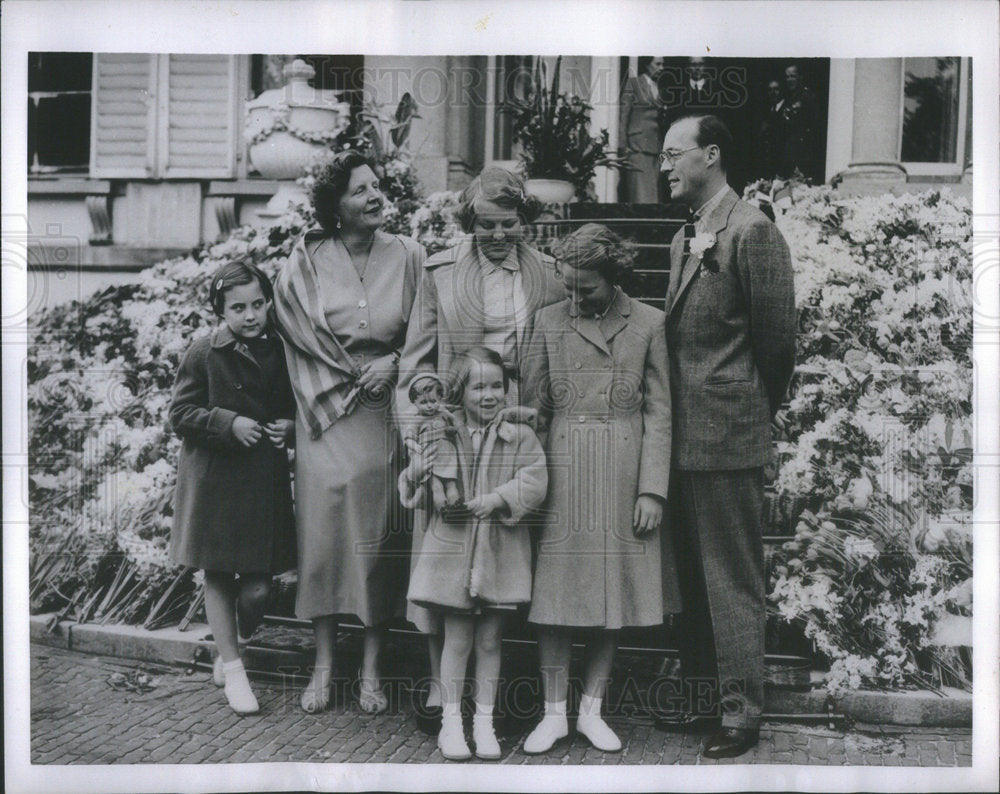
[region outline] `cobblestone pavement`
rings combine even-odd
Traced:
[[[334,702],[324,714],[307,715],[298,708],[299,685],[286,684],[280,677],[255,679],[253,684],[262,708],[261,714],[240,718],[227,707],[222,691],[213,686],[206,671],[185,675],[181,669],[32,645],[31,652],[31,763],[41,764],[230,763],[268,761],[331,762],[444,762],[432,738],[417,731],[411,695],[404,687],[388,685],[391,707],[385,715],[362,715],[352,695],[356,682],[342,681],[335,688]],[[831,730],[827,727],[767,721],[762,727],[760,744],[739,763],[950,767],[971,765],[971,732],[957,729],[906,729],[886,727],[867,730]],[[531,720],[498,720],[503,764],[703,764],[736,762],[699,760],[699,737],[660,733],[646,717],[608,718],[625,746],[620,754],[603,754],[578,737],[543,756],[526,756],[520,749]],[[142,692],[132,688],[140,671],[151,675],[153,687]]]

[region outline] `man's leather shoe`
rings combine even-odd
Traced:
[[[723,728],[707,739],[702,751],[702,757],[713,759],[730,758],[742,755],[755,746],[759,739],[759,731],[755,729]]]
[[[721,718],[707,715],[696,715],[690,712],[678,711],[663,713],[654,713],[654,725],[658,729],[666,732],[688,734],[710,733],[718,730],[721,726]]]

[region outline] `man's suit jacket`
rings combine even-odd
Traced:
[[[731,470],[765,465],[769,457],[771,444],[770,422],[782,402],[794,368],[796,317],[791,260],[786,242],[774,224],[730,189],[703,224],[715,235],[715,244],[700,258],[686,256],[687,243],[682,229],[672,240],[666,326],[673,410],[673,465],[680,470]]]

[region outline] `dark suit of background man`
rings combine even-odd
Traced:
[[[682,68],[672,66],[663,68],[659,76],[660,92],[665,108],[664,120],[667,127],[677,119],[692,113],[707,113],[716,109],[720,95],[718,88],[718,70],[707,65],[705,59],[700,57],[687,58],[686,65]]]
[[[681,671],[687,686],[711,681],[721,717],[695,718],[689,710],[700,694],[696,689],[687,713],[674,713],[665,727],[682,730],[715,729],[702,750],[706,758],[738,756],[756,744],[763,703],[765,592],[762,528],[764,467],[771,453],[771,421],[782,402],[794,368],[796,318],[790,253],[781,232],[760,211],[740,200],[726,182],[727,158],[733,148],[732,136],[717,116],[680,119],[668,129],[663,143],[663,166],[673,199],[690,207],[696,218],[672,240],[666,324],[673,410],[671,503],[683,608],[677,627],[681,650]],[[700,257],[690,250],[709,245]]]
[[[797,170],[801,175],[817,180],[816,167],[816,146],[815,135],[817,123],[817,114],[816,101],[810,90],[803,83],[799,67],[793,64],[785,68],[785,94],[781,109],[781,124],[782,152],[778,165],[778,174],[783,177],[793,176]]]
[[[782,114],[785,100],[781,84],[778,80],[770,80],[767,86],[767,105],[764,111],[757,143],[758,166],[756,175],[768,178],[774,178],[779,173],[779,161],[784,150],[784,122]]]

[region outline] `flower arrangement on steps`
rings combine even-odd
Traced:
[[[610,147],[608,130],[602,129],[595,138],[590,131],[590,113],[594,109],[575,94],[559,93],[561,59],[560,55],[555,61],[551,87],[546,84],[547,67],[541,56],[535,59],[529,92],[525,99],[512,99],[502,104],[499,111],[512,117],[514,141],[521,145],[520,157],[528,191],[545,203],[567,203],[575,197],[583,201],[591,198],[591,182],[599,166],[616,169],[629,167]]]
[[[825,186],[794,190],[794,203],[777,208],[777,221],[793,252],[799,312],[798,375],[788,407],[780,413],[774,501],[790,506],[788,544],[773,556],[769,603],[776,618],[801,627],[814,643],[834,687],[968,685],[968,653],[937,648],[941,621],[971,615],[971,331],[971,211],[968,203],[938,192],[874,198],[844,198]],[[225,262],[244,257],[274,275],[311,221],[307,207],[289,211],[267,229],[239,228],[226,240],[148,269],[141,283],[115,287],[35,316],[28,363],[30,541],[29,581],[32,612],[59,612],[72,619],[158,624],[180,621],[197,607],[197,582],[167,562],[166,550],[178,441],[166,431],[166,411],[177,359],[195,335],[206,333],[217,322],[206,306],[205,275]],[[439,251],[458,232],[448,214],[457,201],[453,192],[421,197],[405,159],[390,145],[383,176],[398,211],[390,222]]]
[[[800,515],[789,516],[796,532],[773,558],[769,601],[776,617],[801,627],[828,668],[829,686],[836,688],[970,686],[971,664],[968,648],[944,647],[939,627],[971,617],[972,417],[972,271],[970,206],[942,192],[846,199],[829,188],[794,185],[780,204],[775,202],[776,221],[788,241],[794,259],[799,323],[797,374],[788,408],[780,413],[775,491],[797,504]],[[772,195],[769,184],[748,186],[747,197]]]

